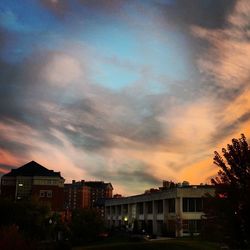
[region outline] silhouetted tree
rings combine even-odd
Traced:
[[[30,240],[26,239],[25,238],[16,225],[12,225],[10,226],[5,226],[0,228],[0,249],[9,250],[17,249],[28,250],[33,250],[37,249],[37,247],[35,243]]]
[[[217,176],[210,181],[215,185],[215,198],[210,197],[208,200],[209,202],[209,206],[207,206],[207,213],[208,219],[214,223],[214,227],[218,231],[220,236],[223,236],[229,245],[242,249],[249,247],[250,239],[250,150],[245,136],[242,134],[240,139],[232,139],[232,144],[227,144],[227,149],[223,148],[222,151],[222,156],[217,152],[215,150],[214,162],[220,169]]]
[[[82,209],[78,209],[80,210],[74,210],[72,213],[72,219],[70,227],[72,235],[72,243],[76,245],[91,241],[96,240],[98,236],[104,229],[104,222],[103,220],[98,213],[94,210]]]
[[[1,198],[0,199],[0,228],[15,225],[18,229],[26,238],[33,239],[41,239],[45,237],[47,228],[47,218],[49,214],[49,208],[38,203],[29,201],[25,201],[15,202]]]

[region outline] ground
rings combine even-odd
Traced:
[[[104,250],[110,250],[114,249],[123,250],[131,250],[135,249],[138,250],[142,249],[148,250],[146,249],[159,250],[184,250],[182,249],[189,250],[215,250],[220,249],[220,246],[217,244],[209,242],[205,242],[200,240],[184,239],[170,239],[166,240],[152,240],[148,241],[130,242],[105,242],[89,246],[81,247],[77,247],[72,250],[86,250],[90,249],[95,250],[93,249]]]

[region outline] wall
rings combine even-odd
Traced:
[[[197,209],[202,196],[203,197],[207,193],[214,195],[214,187],[210,186],[189,186],[187,187],[180,187],[172,188],[150,194],[146,194],[122,198],[107,200],[105,204],[106,210],[106,222],[109,227],[125,227],[129,230],[133,230],[134,225],[137,224],[140,230],[144,229],[151,233],[162,235],[174,236],[178,237],[187,235],[192,231],[196,232],[204,213],[201,211],[183,212],[183,198],[191,198],[190,207],[195,199],[193,198],[197,198]]]

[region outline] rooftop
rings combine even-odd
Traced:
[[[55,172],[52,170],[50,170],[41,165],[34,161],[32,161],[16,169],[12,169],[11,172],[8,173],[4,175],[4,177],[8,177],[25,176],[31,176],[29,177],[36,176],[42,176],[55,177],[59,177],[63,179],[61,176],[60,172]]]
[[[100,189],[104,188],[108,188],[108,187],[112,189],[113,189],[112,184],[110,183],[105,183],[102,181],[88,181],[84,183],[86,184],[84,185],[94,188],[100,188]]]

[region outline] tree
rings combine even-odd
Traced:
[[[250,244],[250,150],[246,138],[243,133],[239,139],[232,139],[232,144],[227,144],[227,149],[223,148],[222,151],[222,156],[215,150],[214,162],[220,169],[217,176],[210,181],[215,185],[215,197],[210,199],[210,205],[207,211],[208,218],[212,218],[214,223],[221,232],[223,232],[224,240],[226,240],[229,245],[239,248],[248,248]]]
[[[33,250],[37,249],[35,242],[33,242],[29,239],[30,240],[26,239],[25,238],[16,225],[13,225],[9,226],[5,226],[0,228],[0,249],[11,250],[16,249],[29,250]]]
[[[13,201],[6,199],[0,198],[0,227],[6,227],[14,225],[17,226],[18,230],[27,238],[32,239],[42,239],[45,237],[47,228],[47,218],[49,215],[49,208],[36,202],[26,201],[13,202]]]
[[[97,212],[97,211],[93,210],[83,209],[77,209],[79,210],[74,210],[72,213],[72,218],[70,228],[71,228],[72,238],[72,243],[76,245],[92,241],[97,239],[99,234],[103,232],[104,228],[104,222],[103,220]]]

